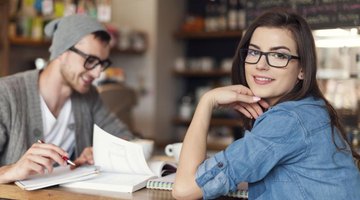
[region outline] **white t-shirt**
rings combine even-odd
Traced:
[[[63,106],[57,118],[56,119],[49,109],[41,95],[40,96],[42,117],[43,121],[44,140],[46,143],[50,143],[59,146],[71,155],[74,151],[75,143],[75,125],[74,116],[72,110],[71,100],[69,98]]]

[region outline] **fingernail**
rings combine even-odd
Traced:
[[[254,101],[258,101],[262,98],[255,96],[254,96],[253,99]]]

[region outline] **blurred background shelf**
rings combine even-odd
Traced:
[[[207,39],[226,38],[239,38],[242,36],[242,32],[244,31],[225,31],[207,32],[202,32],[204,31],[198,32],[191,32],[179,31],[174,34],[175,38],[180,39]]]
[[[213,70],[206,71],[202,70],[184,70],[180,71],[178,70],[174,70],[173,73],[175,76],[190,77],[217,77],[230,76],[231,72],[231,71],[220,69],[215,69]]]
[[[243,122],[238,119],[219,118],[212,118],[210,124],[210,126],[219,126],[236,127],[241,127]],[[179,117],[175,117],[174,119],[173,117],[173,123],[176,125],[181,125],[186,126],[190,125],[191,119],[184,119]]]
[[[50,40],[38,40],[30,38],[18,37],[10,37],[9,40],[11,45],[15,45],[32,46],[50,46]]]

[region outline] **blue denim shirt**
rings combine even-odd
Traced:
[[[247,131],[244,137],[234,142],[223,151],[204,161],[199,167],[196,174],[196,182],[202,190],[204,199],[211,199],[235,190],[239,182],[249,182],[249,199],[265,200],[274,199],[301,199],[306,200],[313,199],[360,200],[360,173],[354,163],[351,153],[337,150],[333,142],[329,116],[323,100],[319,100],[312,97],[308,97],[298,101],[291,101],[278,104],[267,111],[256,120],[251,132]],[[349,149],[335,133],[335,140],[337,145]]]

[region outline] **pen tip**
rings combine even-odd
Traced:
[[[68,163],[73,166],[76,166],[76,164],[69,160],[67,160],[67,164]]]

